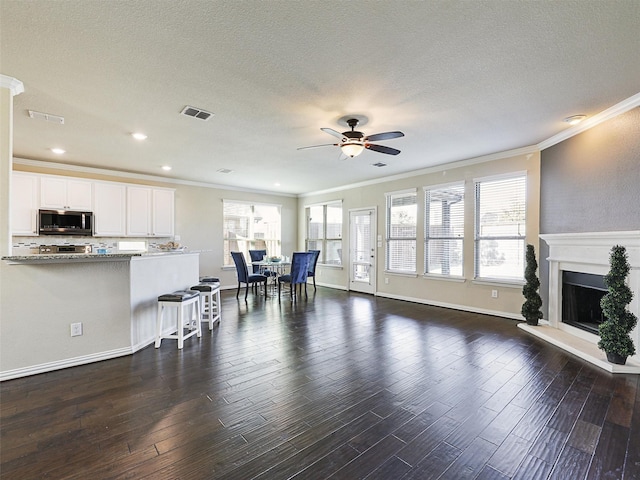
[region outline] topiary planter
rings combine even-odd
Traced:
[[[601,307],[606,320],[599,325],[600,340],[597,344],[599,348],[605,351],[609,362],[616,364],[625,365],[627,357],[635,354],[635,346],[629,334],[638,322],[636,316],[626,308],[633,298],[633,292],[626,283],[626,278],[631,268],[628,261],[625,247],[617,245],[612,248],[610,256],[610,270],[603,280],[609,292],[601,298]]]
[[[533,326],[537,326],[539,321],[543,316],[541,311],[542,301],[538,291],[540,284],[536,271],[538,267],[536,259],[534,246],[527,243],[526,250],[526,265],[524,277],[525,283],[522,290],[525,301],[522,306],[521,313],[525,319],[527,324]]]
[[[606,352],[606,356],[608,361],[611,363],[620,365],[624,365],[626,364],[627,356],[623,356],[613,352]]]

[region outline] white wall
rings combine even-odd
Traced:
[[[328,193],[306,195],[300,199],[298,210],[299,244],[304,244],[305,206],[335,200],[343,200],[343,268],[318,266],[317,283],[348,288],[349,274],[347,265],[349,240],[348,211],[355,208],[378,207],[377,232],[384,237],[385,227],[385,193],[416,187],[418,194],[418,208],[417,277],[411,277],[384,273],[384,242],[377,255],[377,295],[498,315],[519,319],[523,299],[520,286],[510,287],[473,283],[474,187],[473,179],[513,172],[527,171],[528,208],[527,213],[527,242],[532,244],[538,249],[540,158],[539,152],[532,150],[532,152],[489,161],[476,162],[472,161],[458,162],[441,169],[435,168],[416,173],[410,176]],[[423,277],[424,242],[424,199],[422,187],[446,183],[465,180],[465,205],[464,282],[455,282]],[[498,289],[498,298],[491,298],[492,289]],[[389,284],[384,283],[385,276],[389,279]]]
[[[190,249],[200,251],[200,267],[201,275],[207,275],[219,277],[223,288],[237,285],[235,268],[223,269],[223,199],[270,203],[281,205],[282,237],[282,254],[289,255],[298,248],[297,198],[289,196],[280,196],[238,191],[178,185],[173,185],[176,189],[176,218],[175,233],[181,236],[180,242],[187,245]]]

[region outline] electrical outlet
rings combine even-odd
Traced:
[[[70,326],[71,331],[71,335],[72,337],[76,336],[80,336],[83,334],[82,323],[80,322],[78,323],[72,323]]]
[[[493,289],[491,292],[491,297],[494,298],[498,298],[498,291],[497,289]]]
[[[179,235],[174,235],[174,241],[176,241],[176,242],[181,240],[181,236]]]
[[[384,279],[385,284],[389,284],[389,279],[390,278],[386,277]]]

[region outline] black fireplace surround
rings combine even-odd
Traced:
[[[598,334],[598,326],[605,320],[600,305],[601,298],[607,293],[607,289],[604,284],[604,277],[599,275],[567,271],[562,271],[562,322],[591,333]]]

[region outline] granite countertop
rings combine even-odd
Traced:
[[[135,257],[168,256],[166,255],[181,255],[198,252],[188,252],[178,251],[176,252],[168,251],[166,252],[147,252],[111,253],[101,254],[95,253],[85,254],[73,253],[51,254],[36,254],[8,256],[3,256],[2,260],[13,262],[33,262],[71,260],[75,260],[90,261],[94,260],[98,261],[109,260],[126,260]]]

